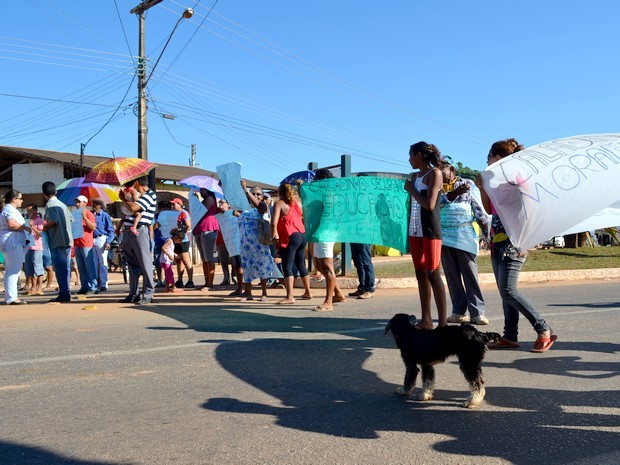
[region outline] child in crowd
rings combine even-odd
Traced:
[[[121,207],[122,213],[126,216],[133,216],[134,220],[132,225],[129,229],[134,235],[138,236],[138,226],[142,215],[141,211],[133,212],[123,203]],[[132,202],[136,202],[140,198],[141,194],[132,186],[127,187],[123,188],[124,199]]]
[[[185,232],[179,228],[175,228],[170,231],[170,236],[164,242],[161,249],[160,264],[165,276],[165,282],[166,292],[170,292],[174,293],[183,292],[183,289],[176,287],[173,273],[172,264],[175,263],[175,258],[174,248],[175,244],[180,244],[183,240],[185,236]]]
[[[29,218],[29,226],[40,233],[33,236],[35,242],[29,248],[26,255],[24,265],[24,269],[26,277],[26,286],[28,289],[28,295],[43,295],[43,289],[42,289],[44,270],[43,263],[43,240],[41,236],[44,223],[43,219],[39,217],[37,204],[30,204],[25,208]]]

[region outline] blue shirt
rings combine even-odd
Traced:
[[[101,211],[95,214],[96,226],[94,233],[94,239],[103,235],[106,236],[106,243],[110,244],[114,237],[114,227],[111,218],[107,212]]]

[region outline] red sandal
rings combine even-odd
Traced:
[[[553,344],[557,340],[557,335],[552,334],[547,338],[543,337],[539,337],[535,342],[534,347],[529,351],[536,353],[542,353],[547,351]]]

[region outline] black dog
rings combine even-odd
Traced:
[[[491,341],[497,341],[501,336],[496,333],[482,333],[472,326],[465,324],[458,326],[444,326],[431,330],[420,330],[415,327],[416,317],[404,314],[396,314],[386,325],[385,333],[391,331],[400,350],[402,358],[406,366],[404,385],[397,390],[398,395],[409,396],[413,392],[420,365],[422,369],[422,392],[418,399],[422,401],[432,400],[435,380],[435,370],[433,365],[444,362],[446,358],[453,355],[458,357],[460,368],[469,384],[472,396],[465,402],[464,406],[470,408],[478,407],[484,398],[485,394],[484,381],[482,375],[481,364],[487,349],[486,344]]]

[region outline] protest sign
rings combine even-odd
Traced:
[[[235,209],[244,211],[249,210],[250,206],[245,193],[241,185],[241,163],[235,162],[225,164],[215,167],[222,184],[222,189],[226,199],[232,208]]]
[[[616,226],[620,211],[620,191],[613,181],[620,176],[620,134],[594,134],[555,140],[537,145],[516,153],[491,165],[481,174],[484,187],[514,245],[522,249],[528,249],[554,236],[561,235],[579,225],[588,229]]]
[[[229,256],[233,256],[240,255],[240,232],[238,222],[238,218],[234,216],[232,211],[230,210],[215,215],[218,221],[221,233]]]
[[[409,213],[410,196],[404,189],[404,180],[391,178],[359,176],[353,177],[324,179],[302,184],[300,194],[302,201],[307,241],[312,242],[350,242],[383,245],[405,252],[408,247],[407,232]]]
[[[202,204],[201,200],[198,195],[197,191],[191,189],[188,197],[189,205],[189,211],[193,226],[195,227],[202,219],[206,215],[207,211],[206,207]]]
[[[156,222],[160,224],[159,228],[164,238],[170,237],[170,231],[173,229],[178,227],[178,218],[180,214],[178,211],[166,210],[159,212]]]
[[[82,215],[82,208],[71,211],[71,213],[74,219],[71,224],[73,239],[81,239],[84,235],[84,230],[82,220],[83,222]]]

